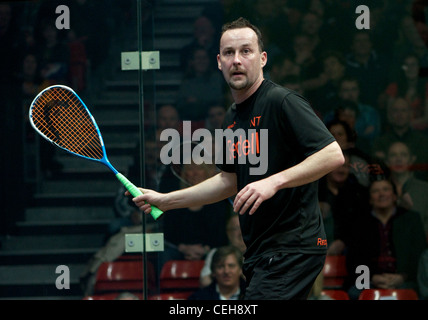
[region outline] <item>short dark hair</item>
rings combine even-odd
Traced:
[[[224,246],[217,249],[214,254],[211,263],[210,267],[212,272],[215,270],[216,266],[224,261],[227,256],[231,254],[235,255],[236,258],[240,267],[241,268],[242,268],[243,262],[243,255],[241,251],[236,247],[231,245],[227,246]]]
[[[253,30],[256,34],[258,40],[258,44],[260,52],[263,52],[264,48],[264,46],[261,32],[259,28],[252,24],[246,19],[242,17],[239,18],[231,22],[226,23],[222,26],[221,35],[222,36],[226,31],[234,29],[249,28]]]
[[[370,179],[368,189],[370,191],[374,183],[381,181],[385,181],[391,185],[393,192],[396,195],[398,195],[396,184],[388,177],[385,175],[373,175]]]

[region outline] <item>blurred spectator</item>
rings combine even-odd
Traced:
[[[301,33],[295,35],[293,39],[293,47],[292,45],[293,53],[294,63],[300,67],[300,78],[301,76],[303,86],[306,87],[306,80],[312,79],[318,76],[323,69],[314,53],[315,44],[313,43],[313,39],[306,34]]]
[[[282,30],[287,33],[282,36],[282,39],[291,39],[293,36],[301,31],[302,18],[306,9],[306,2],[299,0],[285,0],[286,4],[282,7],[285,14],[284,20],[288,21],[287,24],[286,30]],[[281,41],[280,45],[284,51],[290,50],[288,41]]]
[[[89,60],[91,68],[95,70],[104,62],[108,54],[110,47],[111,31],[108,22],[109,17],[107,13],[110,13],[106,5],[106,1],[100,0],[71,0],[70,7],[70,22],[71,28],[70,30],[73,34],[73,41],[77,41],[82,44]],[[100,36],[100,30],[102,30],[102,36]]]
[[[304,12],[301,23],[301,33],[308,36],[312,45],[313,56],[317,59],[321,58],[322,54],[327,50],[331,50],[331,48],[327,48],[325,44],[324,38],[321,33],[322,25],[323,27],[323,22],[322,17],[315,13],[315,12]]]
[[[213,281],[211,284],[194,292],[187,300],[239,300],[243,298],[245,289],[245,283],[242,277],[243,254],[239,249],[233,246],[225,246],[217,249],[214,254],[212,259],[211,266]]]
[[[218,129],[222,129],[222,126],[226,112],[226,110],[224,106],[219,104],[215,105],[212,105],[208,110],[208,114],[206,124],[206,128],[214,132],[214,130]]]
[[[416,157],[414,165],[415,176],[424,180],[428,179],[428,150],[422,146],[428,146],[428,139],[426,135],[412,129],[411,124],[411,114],[412,114],[410,106],[406,99],[398,97],[387,108],[387,130],[374,141],[373,146],[372,155],[380,159],[386,160],[385,159],[389,145],[393,142],[398,141],[404,142],[414,153]]]
[[[387,71],[388,61],[377,52],[374,50],[372,41],[369,32],[363,30],[354,32],[351,48],[351,52],[346,55],[346,60],[347,74],[356,78],[359,82],[361,90],[360,93],[360,100],[364,103],[374,106],[376,106],[378,102],[378,96],[385,89],[388,80],[387,78],[388,74]]]
[[[189,63],[189,69],[182,82],[178,90],[176,104],[180,117],[184,121],[188,120],[193,121],[192,126],[192,130],[204,126],[209,106],[221,103],[223,95],[223,80],[220,72],[216,69],[215,71],[210,68],[210,59],[207,50],[199,47],[193,49]]]
[[[229,242],[230,245],[239,249],[243,255],[246,249],[246,246],[243,240],[239,222],[239,214],[231,214],[227,222],[226,227],[226,231]],[[205,259],[205,263],[200,275],[200,283],[201,287],[205,287],[211,284],[213,279],[211,266],[212,260],[214,254],[218,248],[213,248],[207,255]]]
[[[421,216],[422,221],[424,225],[424,229],[428,241],[428,199],[427,194],[428,186],[428,182],[418,179],[413,175],[412,168],[416,158],[408,146],[404,142],[397,141],[390,145],[387,152],[385,162],[390,169],[391,179],[394,183],[397,189],[398,200],[398,204],[406,209],[418,212]]]
[[[81,288],[85,296],[92,295],[96,278],[96,274],[98,269],[102,263],[115,261],[118,258],[125,253],[125,242],[126,234],[138,234],[143,232],[142,223],[142,212],[138,210],[134,210],[131,217],[132,225],[121,227],[119,231],[108,239],[105,245],[96,252],[89,260],[82,271],[79,276]]]
[[[82,39],[77,38],[74,31],[68,32],[67,44],[69,48],[70,53],[69,70],[69,80],[70,86],[79,92],[83,92],[87,86],[87,68],[89,64],[88,62],[86,48]]]
[[[369,5],[370,11],[370,28],[369,30],[375,50],[379,53],[390,58],[392,58],[395,51],[394,47],[396,43],[400,41],[400,31],[399,26],[404,16],[409,13],[408,5],[410,4],[410,1],[392,1],[382,2],[374,1]]]
[[[360,99],[360,91],[361,93],[359,82],[357,79],[351,77],[347,77],[341,80],[339,87],[339,98],[350,101],[356,104],[358,109],[358,116],[355,122],[355,131],[359,139],[360,138],[365,139],[365,141],[369,142],[368,147],[370,147],[373,139],[379,136],[381,129],[381,121],[380,116],[377,110],[373,106],[366,104],[362,103]]]
[[[271,67],[267,74],[265,74],[265,77],[270,79],[275,82],[278,82],[285,77],[290,76],[300,76],[301,72],[300,67],[294,60],[291,54],[279,54],[272,60]]]
[[[392,53],[393,58],[392,65],[400,67],[393,71],[390,75],[390,79],[396,79],[401,71],[401,67],[402,63],[404,57],[409,54],[413,54],[418,57],[420,64],[423,68],[428,68],[428,49],[424,42],[421,38],[415,26],[413,18],[410,14],[405,14],[398,25],[398,38],[394,45]]]
[[[40,66],[41,76],[43,80],[42,86],[45,87],[55,84],[67,84],[69,68],[70,52],[68,47],[60,38],[54,20],[44,20],[41,25],[41,31],[40,40],[36,44],[36,50],[37,56]]]
[[[349,34],[355,30],[355,14],[354,10],[349,10],[349,3],[339,0],[331,0],[327,1],[319,0],[310,0],[309,3],[308,10],[318,15],[323,22],[320,31],[321,38],[323,39],[324,47],[334,51],[345,52],[349,47],[350,41]]]
[[[41,79],[40,90],[54,84],[63,84],[68,85],[69,57],[69,49],[65,43],[60,40],[59,31],[55,25],[55,20],[43,20],[40,25],[40,33],[36,38],[35,52]],[[57,176],[62,170],[63,164],[56,160],[55,157],[57,150],[52,144],[45,141],[41,141],[40,146],[40,166],[42,173],[49,177]]]
[[[172,210],[169,214],[164,216],[162,220],[165,237],[165,251],[159,254],[160,264],[160,268],[167,260],[178,260],[182,259],[191,260],[199,260],[204,259],[206,254],[213,248],[222,246],[227,244],[226,227],[226,223],[229,212],[229,205],[227,201],[225,201],[203,206]],[[181,173],[181,188],[196,184],[211,177],[215,172],[215,166],[203,163],[199,165],[193,164],[183,164]]]
[[[421,300],[428,300],[428,249],[425,249],[421,256],[418,267],[418,274],[419,298]]]
[[[412,127],[417,130],[424,130],[428,129],[428,81],[425,79],[420,77],[420,66],[418,57],[413,54],[407,54],[400,65],[401,72],[399,78],[388,85],[384,93],[384,105],[388,105],[396,98],[400,96],[407,100],[412,110],[411,123]]]
[[[205,16],[200,16],[194,21],[193,28],[193,37],[190,42],[183,47],[180,51],[180,62],[183,73],[192,74],[194,71],[194,54],[196,49],[203,48],[206,52],[208,64],[208,70],[217,71],[217,62],[216,58],[218,51],[218,30],[215,29],[211,20]]]
[[[285,12],[285,5],[280,3],[276,0],[254,0],[251,4],[251,9],[252,9],[247,17],[243,16],[251,21],[258,26],[263,36],[264,47],[269,56],[273,58],[277,53],[281,51],[284,40],[293,37],[292,31],[289,27],[287,16]],[[269,68],[270,64],[268,61],[266,66]]]
[[[356,146],[356,136],[354,131],[350,127],[347,122],[339,120],[336,118],[326,124],[327,128],[332,134],[342,149],[348,153],[350,158],[350,172],[355,176],[357,180],[362,186],[367,187],[369,183],[370,174],[373,172],[377,172],[381,170],[377,164],[373,162],[370,156]]]
[[[299,95],[304,96],[304,91],[302,83],[299,77],[294,75],[289,75],[291,76],[287,76],[279,80],[280,81],[276,82],[284,87],[294,91],[299,94]]]
[[[343,222],[351,217],[359,214],[368,207],[366,188],[360,185],[354,176],[350,172],[350,155],[344,150],[345,163],[340,167],[331,172],[321,179],[319,183],[319,201],[327,237],[328,251],[328,255],[338,255],[343,254],[344,246],[342,239],[342,233],[347,231],[342,228]]]
[[[263,36],[263,45],[264,51],[266,51],[270,58],[266,63],[266,64],[263,69],[264,74],[266,77],[269,75],[271,67],[272,67],[275,57],[279,56],[282,54],[282,50],[274,40],[274,36],[275,34],[274,29],[270,28],[267,26],[263,25],[259,28]]]
[[[232,21],[242,16],[244,17],[248,15],[250,10],[252,9],[246,0],[219,0],[223,9],[223,19],[221,24],[223,24],[225,20],[226,21]]]
[[[35,54],[31,53],[27,53],[22,60],[21,71],[18,75],[20,81],[22,85],[22,93],[23,97],[30,99],[34,99],[34,97],[40,92],[41,78],[37,58]]]
[[[171,104],[167,104],[160,106],[157,111],[157,129],[162,130],[171,128],[176,130],[179,131],[181,126],[179,114],[175,106]]]
[[[412,288],[417,290],[417,268],[421,254],[426,247],[426,239],[421,220],[419,214],[405,209],[396,205],[397,195],[393,183],[385,178],[374,179],[369,188],[369,199],[371,210],[364,212],[348,221],[348,228],[344,240],[346,247],[346,261],[349,275],[345,285],[351,299],[358,299],[360,291],[355,286],[355,281],[358,276],[355,272],[357,266],[364,265],[370,269],[370,288],[392,289],[397,288]]]
[[[377,135],[374,135],[373,138],[377,136],[380,132],[380,122],[378,117],[376,117],[377,113],[375,109],[371,108],[364,108],[365,104],[359,107],[358,103],[348,99],[340,99],[335,110],[330,112],[325,115],[324,120],[327,123],[333,119],[336,118],[347,123],[351,129],[355,134],[355,145],[362,150],[366,150],[370,153],[372,141],[371,135],[376,126]],[[342,91],[338,94],[341,95]]]
[[[323,70],[317,78],[311,79],[312,83],[310,86],[311,89],[308,88],[308,79],[305,83],[305,92],[309,93],[309,98],[315,108],[323,118],[330,111],[334,110],[337,105],[338,99],[339,86],[341,81],[346,75],[346,68],[345,61],[342,54],[338,52],[331,51],[324,54],[322,60]]]

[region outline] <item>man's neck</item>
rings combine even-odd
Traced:
[[[410,127],[408,126],[404,127],[393,127],[394,132],[400,137],[401,137],[409,131]]]
[[[382,222],[383,225],[386,225],[389,220],[393,215],[395,210],[395,207],[391,207],[387,208],[377,209],[373,210],[375,217]]]
[[[217,283],[217,289],[220,295],[227,299],[229,299],[235,294],[236,294],[240,287],[239,286],[239,282],[237,285],[233,286],[222,286],[220,287]]]
[[[407,171],[405,172],[394,172],[391,174],[391,178],[394,182],[395,183],[398,190],[400,191],[399,194],[401,194],[402,189],[403,185],[414,175],[411,172]]]
[[[358,63],[362,65],[366,65],[368,62],[370,58],[371,54],[369,53],[370,54],[359,55],[355,55],[355,59]]]

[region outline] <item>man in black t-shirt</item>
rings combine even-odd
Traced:
[[[141,189],[144,195],[132,199],[144,213],[151,213],[150,205],[154,205],[164,211],[199,204],[213,203],[235,195],[233,209],[240,214],[240,223],[246,247],[244,269],[247,285],[245,299],[306,299],[315,279],[323,267],[327,244],[317,197],[317,180],[343,163],[344,159],[340,147],[304,98],[289,90],[263,79],[263,68],[267,62],[260,31],[246,20],[241,18],[224,26],[220,41],[220,51],[217,58],[219,68],[230,88],[235,102],[225,117],[222,154],[216,161],[221,172],[196,186],[164,194],[151,190]]]

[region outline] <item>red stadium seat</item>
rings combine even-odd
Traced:
[[[148,297],[148,300],[185,300],[189,297],[192,292],[192,291],[184,292],[177,292],[163,293],[155,295],[152,295]]]
[[[361,293],[358,300],[418,300],[418,296],[416,292],[412,289],[364,289]]]
[[[324,279],[323,288],[326,289],[340,289],[342,286],[347,275],[346,262],[346,257],[343,255],[339,255],[337,256],[327,256],[323,270],[323,275]]]
[[[107,293],[105,294],[100,294],[86,296],[81,300],[113,300],[117,297],[118,293]]]
[[[115,261],[127,261],[134,260],[132,261],[139,260],[143,260],[142,254],[124,253],[124,254],[115,259]]]
[[[198,289],[200,285],[199,283],[200,273],[204,265],[204,260],[172,260],[166,262],[162,268],[160,276],[160,287],[161,291],[171,291],[171,289],[178,290],[191,290]]]
[[[334,300],[350,300],[349,296],[345,291],[341,290],[322,290],[321,295],[324,295],[329,297]]]
[[[143,291],[143,263],[139,260],[130,260],[128,261],[123,261],[105,262],[98,268],[94,288],[94,294],[105,293],[103,292],[135,291]],[[154,269],[152,265],[148,263],[147,267],[148,279],[154,279]]]
[[[82,300],[115,300],[118,296],[121,293],[119,292],[112,292],[110,293],[109,293],[94,295],[85,296]],[[133,292],[134,296],[135,295],[141,300],[143,299],[143,295],[144,294],[140,293]]]

